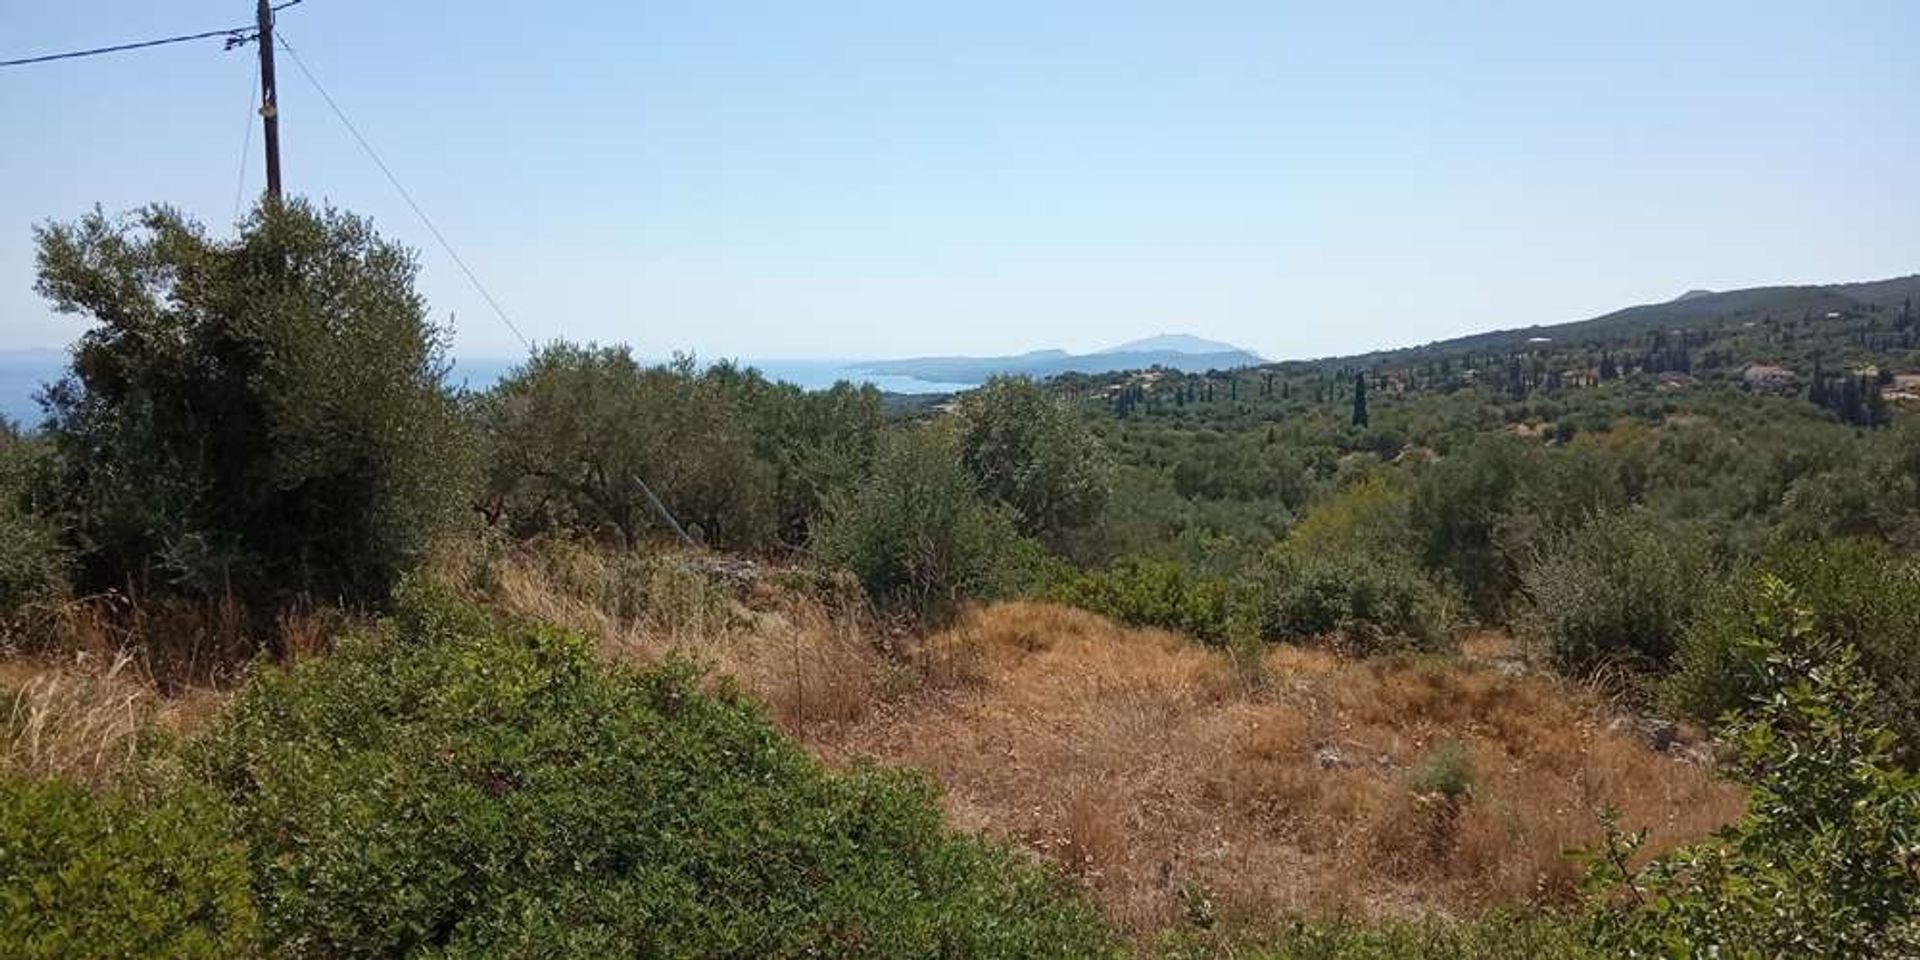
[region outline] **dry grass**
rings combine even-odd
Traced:
[[[757,584],[743,596],[718,586],[700,569],[701,555],[666,555],[630,561],[590,550],[551,544],[521,551],[489,571],[478,599],[518,616],[562,625],[595,638],[604,656],[616,661],[657,662],[671,656],[691,660],[718,677],[726,677],[767,702],[784,731],[799,735],[819,727],[850,724],[864,719],[874,704],[916,680],[875,636],[875,627],[860,605]]]
[[[1620,806],[1626,823],[1651,827],[1654,849],[1695,838],[1739,815],[1741,795],[1701,770],[1604,731],[1604,713],[1581,693],[1543,676],[1512,677],[1470,663],[1346,661],[1321,652],[1281,646],[1266,654],[1267,686],[1250,692],[1226,657],[1167,633],[1119,628],[1098,617],[1058,606],[1013,602],[978,611],[953,630],[927,640],[924,651],[967,650],[978,668],[964,684],[932,684],[907,700],[876,705],[870,720],[809,739],[830,758],[865,756],[926,768],[946,785],[954,815],[965,825],[1016,837],[1085,876],[1117,922],[1140,931],[1170,923],[1195,889],[1232,911],[1348,911],[1371,915],[1469,912],[1500,903],[1568,898],[1578,877],[1563,851],[1598,839],[1596,813],[1605,803]],[[1458,803],[1415,791],[1415,768],[1445,739],[1459,741],[1476,775],[1472,795]]]
[[[167,697],[161,696],[153,679],[142,671],[136,658],[125,653],[104,657],[79,652],[61,660],[36,659],[0,661],[0,765],[7,773],[35,779],[57,778],[89,786],[103,786],[142,758],[157,734],[183,734],[200,728],[216,713],[226,698],[213,689],[198,689]]]
[[[300,608],[281,612],[270,629],[250,634],[243,611],[232,599],[204,605],[173,604],[142,607],[109,595],[68,603],[36,623],[22,646],[0,660],[0,769],[29,778],[57,778],[90,786],[107,785],[165,740],[194,732],[211,721],[244,675],[255,651],[270,650],[294,660],[326,654],[343,628],[341,616]]]

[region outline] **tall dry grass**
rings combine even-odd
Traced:
[[[211,720],[246,673],[254,657],[265,651],[292,660],[325,654],[343,628],[341,615],[296,606],[279,612],[270,628],[254,629],[233,598],[201,604],[178,602],[142,606],[113,595],[69,602],[35,620],[0,661],[0,770],[28,778],[55,778],[90,786],[106,785],[169,740],[195,732]]]
[[[1599,808],[1616,804],[1627,823],[1651,827],[1653,849],[1696,838],[1739,815],[1742,794],[1703,771],[1606,731],[1602,705],[1550,677],[1511,676],[1466,662],[1343,660],[1323,652],[1278,646],[1263,659],[1264,686],[1250,687],[1225,655],[1162,632],[1124,629],[1090,614],[1050,605],[1012,602],[980,610],[924,646],[952,657],[963,649],[976,667],[963,684],[928,684],[918,696],[874,710],[875,721],[844,727],[813,741],[829,757],[863,756],[926,768],[946,785],[954,815],[970,826],[1015,836],[1086,877],[1116,921],[1138,931],[1165,926],[1199,892],[1225,910],[1269,915],[1276,910],[1394,915],[1473,912],[1500,903],[1565,900],[1573,895],[1578,871],[1563,852],[1599,839]],[[1419,790],[1418,767],[1446,740],[1458,741],[1474,780],[1471,795],[1455,802]]]
[[[695,662],[717,677],[725,677],[767,702],[781,728],[798,735],[821,725],[849,724],[864,719],[875,704],[913,679],[863,605],[840,585],[811,583],[782,587],[776,581],[806,577],[774,568],[756,568],[753,575],[730,584],[713,573],[714,564],[733,562],[693,552],[621,556],[565,542],[519,547],[478,573],[470,571],[462,578],[474,599],[514,615],[565,626],[595,639],[603,655],[614,661],[658,662],[671,656]]]
[[[29,779],[57,779],[88,786],[104,786],[154,752],[163,737],[183,735],[204,726],[226,700],[222,691],[200,687],[165,697],[134,655],[125,652],[103,657],[82,653],[62,658],[0,661],[0,770]]]

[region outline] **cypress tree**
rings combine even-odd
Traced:
[[[1369,426],[1369,415],[1367,403],[1367,393],[1365,372],[1356,374],[1354,384],[1352,422],[1353,426],[1364,429]]]

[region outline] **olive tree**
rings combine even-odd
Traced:
[[[60,310],[94,322],[74,348],[70,374],[46,393],[47,425],[78,547],[80,574],[88,586],[263,597],[299,594],[376,603],[462,514],[471,447],[444,379],[446,338],[414,286],[418,263],[412,251],[377,234],[365,218],[296,200],[262,205],[226,240],[173,209],[155,205],[121,218],[94,213],[38,228],[38,291]]]
[[[1052,539],[1067,531],[1093,523],[1105,505],[1111,486],[1111,463],[1097,436],[1063,403],[1028,378],[1000,377],[961,397],[958,406],[961,460],[986,496],[1010,507],[1022,533]]]
[[[882,437],[869,475],[858,488],[834,497],[815,535],[815,549],[824,559],[850,569],[879,603],[926,617],[948,613],[967,597],[991,597],[1011,589],[1032,564],[1037,546],[1019,536],[1006,507],[982,501],[975,483],[959,462],[959,439],[948,423],[905,426]]]
[[[637,362],[627,347],[580,346],[562,342],[546,347],[508,375],[480,403],[480,416],[490,449],[484,513],[524,535],[557,528],[632,546],[660,524],[640,484],[649,486],[675,516],[712,542],[734,545],[750,544],[771,524],[772,494],[768,467],[757,458],[737,394],[725,388],[723,377],[698,374],[688,358],[660,367]]]

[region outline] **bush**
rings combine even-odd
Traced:
[[[1811,544],[1787,544],[1762,559],[1753,575],[1736,578],[1712,592],[1680,640],[1675,671],[1661,689],[1667,703],[1680,712],[1706,722],[1774,694],[1763,653],[1749,642],[1753,622],[1767,600],[1757,584],[1761,577],[1776,577],[1787,585],[1811,612],[1813,632],[1826,642],[1855,649],[1866,677],[1885,694],[1869,707],[1871,718],[1896,730],[1909,753],[1904,762],[1912,766],[1914,745],[1920,743],[1920,563],[1873,542],[1845,540]]]
[[[721,366],[700,373],[684,358],[671,365],[648,367],[635,360],[628,348],[554,343],[517,368],[476,403],[489,448],[488,487],[482,510],[495,522],[522,536],[556,530],[594,537],[632,548],[644,534],[666,532],[638,483],[646,483],[680,522],[693,528],[710,544],[739,547],[761,545],[776,524],[774,468],[758,456],[736,371]]]
[[[1066,405],[1028,378],[995,377],[978,389],[962,394],[958,403],[961,460],[988,498],[1010,507],[1023,534],[1052,539],[1093,522],[1101,513],[1111,487],[1111,465],[1098,437]]]
[[[981,501],[974,481],[960,465],[957,435],[943,423],[905,427],[883,438],[868,479],[856,490],[834,499],[815,537],[817,552],[828,561],[851,569],[876,601],[926,617],[944,615],[965,598],[1000,596],[1015,590],[1039,562],[1039,546],[1020,537],[1006,511]]]
[[[1538,450],[1504,438],[1488,438],[1437,461],[1419,475],[1410,506],[1410,525],[1418,550],[1429,571],[1455,585],[1477,614],[1488,620],[1501,620],[1508,597],[1517,584],[1519,559],[1503,548],[1498,529],[1524,486],[1538,473]]]
[[[1747,642],[1763,666],[1770,695],[1728,725],[1724,735],[1738,748],[1737,772],[1753,786],[1747,814],[1708,842],[1667,855],[1636,872],[1629,865],[1645,834],[1622,835],[1609,818],[1606,845],[1592,859],[1590,880],[1615,895],[1595,924],[1599,942],[1619,955],[1769,957],[1920,957],[1920,886],[1915,857],[1920,848],[1920,779],[1894,765],[1897,735],[1870,720],[1879,693],[1860,669],[1856,651],[1821,637],[1814,613],[1785,581],[1769,576],[1759,581]]]
[[[1464,747],[1458,740],[1448,739],[1439,743],[1428,753],[1414,773],[1412,784],[1413,790],[1419,794],[1438,795],[1453,803],[1461,803],[1470,798],[1475,789],[1476,771]]]
[[[442,380],[445,334],[428,321],[425,303],[412,287],[418,266],[411,252],[379,237],[366,220],[293,201],[262,206],[229,242],[216,239],[174,210],[152,206],[125,223],[96,214],[39,229],[39,291],[63,312],[86,314],[96,323],[75,347],[71,376],[49,389],[47,433],[57,449],[66,511],[77,520],[81,584],[90,589],[152,588],[199,597],[285,599],[290,593],[376,604],[462,514],[472,446]]]
[[[156,804],[113,797],[97,798],[78,787],[0,775],[0,952],[17,960],[139,957],[220,958],[256,955],[258,921],[250,893],[245,846],[234,841],[222,808],[202,791],[183,790]]]
[[[1663,669],[1673,654],[1711,570],[1704,541],[1691,532],[1663,522],[1649,512],[1639,508],[1602,514],[1568,533],[1550,539],[1523,577],[1528,603],[1521,619],[1521,632],[1543,646],[1562,670],[1583,673],[1604,665],[1621,665],[1640,672]]]
[[[34,494],[34,481],[45,460],[45,449],[38,441],[18,436],[4,420],[0,420],[0,640],[4,640],[36,611],[62,599],[67,592],[68,560],[57,523],[43,511]]]
[[[1207,644],[1223,644],[1229,640],[1232,629],[1232,594],[1225,583],[1192,574],[1181,564],[1126,556],[1105,571],[1073,574],[1048,589],[1047,598],[1101,614],[1125,624],[1179,631]]]
[[[1453,602],[1405,560],[1359,554],[1308,554],[1284,548],[1274,551],[1253,578],[1253,602],[1260,635],[1270,640],[1297,641],[1327,639],[1348,652],[1362,655],[1405,649],[1437,649],[1450,641],[1457,619]]]
[[[1452,921],[1436,918],[1366,924],[1343,919],[1325,920],[1294,919],[1290,922],[1262,923],[1258,930],[1185,933],[1174,936],[1162,955],[1172,960],[1232,957],[1248,960],[1513,960],[1600,960],[1611,956],[1588,946],[1581,923],[1549,913],[1496,913],[1471,921]]]
[[[1361,553],[1371,556],[1385,556],[1410,553],[1415,545],[1410,542],[1409,526],[1412,497],[1407,485],[1396,475],[1374,473],[1359,478],[1332,496],[1316,504],[1288,533],[1288,548],[1299,556]]]
[[[938,800],[924,778],[868,769],[832,776],[773,728],[758,707],[725,690],[709,695],[685,667],[614,671],[597,665],[583,639],[542,628],[494,626],[472,609],[414,593],[386,631],[347,642],[332,658],[261,675],[239,696],[223,726],[198,750],[192,765],[231,798],[250,851],[267,938],[275,955],[597,956],[1105,956],[1111,944],[1095,913],[1047,871],[943,828]]]

